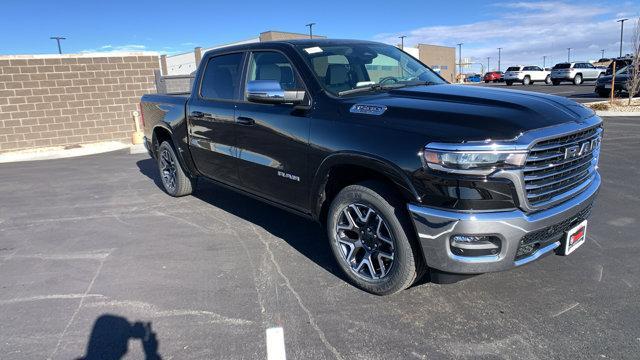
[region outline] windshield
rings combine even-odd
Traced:
[[[555,69],[567,69],[571,67],[571,64],[569,63],[559,63],[561,64],[557,64],[552,68]]]
[[[412,57],[393,46],[383,44],[367,43],[358,43],[321,46],[299,46],[302,53],[325,90],[333,95],[342,96],[362,91],[377,91],[422,84],[442,84],[447,83],[431,70]]]
[[[632,66],[628,65],[621,69],[617,71],[616,70],[616,75],[624,75],[628,74],[629,71],[631,67]]]

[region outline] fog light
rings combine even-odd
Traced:
[[[490,235],[482,235],[461,234],[457,235],[451,236],[450,241],[450,248],[452,253],[461,256],[479,256],[496,255],[500,253],[501,246],[501,242],[498,237]]]

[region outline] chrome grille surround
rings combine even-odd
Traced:
[[[568,135],[563,135],[550,139],[536,142],[530,149],[526,164],[523,170],[526,198],[527,203],[533,207],[544,207],[562,200],[571,194],[573,190],[583,188],[592,181],[597,168],[602,132],[602,127],[597,125]],[[568,149],[574,150],[573,154]]]
[[[587,188],[595,178],[600,149],[599,145],[587,154],[558,162],[559,156],[554,156],[552,149],[564,149],[578,140],[579,145],[587,140],[579,135],[587,132],[587,139],[596,136],[601,140],[602,136],[602,119],[594,115],[586,119],[523,132],[513,139],[497,141],[490,140],[459,143],[430,143],[428,147],[445,150],[458,151],[518,151],[525,150],[529,152],[527,163],[523,169],[497,169],[489,178],[502,178],[510,180],[514,185],[518,200],[518,205],[524,212],[534,212],[546,209],[576,196]],[[559,187],[561,191],[553,191],[552,185]],[[553,183],[543,184],[544,178]],[[548,192],[543,198],[535,196]],[[536,164],[547,167],[540,170]],[[567,174],[565,180],[561,174]],[[535,176],[546,176],[540,178]]]
[[[534,212],[548,208],[574,197],[588,187],[595,177],[600,150],[600,145],[603,132],[601,119],[595,115],[581,122],[566,123],[555,126],[525,132],[515,140],[516,147],[521,149],[525,146],[529,153],[525,167],[518,170],[503,170],[495,172],[491,177],[505,178],[509,179],[514,183],[520,206],[525,212]],[[596,147],[568,159],[564,158],[565,148],[577,146],[594,139],[598,140]]]

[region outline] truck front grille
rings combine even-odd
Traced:
[[[535,144],[529,153],[524,170],[524,178],[527,200],[532,207],[543,207],[548,204],[557,202],[586,186],[593,179],[596,167],[602,128],[597,126],[571,134],[541,141]]]
[[[576,225],[589,217],[592,208],[592,204],[590,204],[574,216],[551,226],[527,234],[521,239],[517,250],[515,259],[516,261],[531,255],[537,250],[554,242],[561,240],[566,232]]]

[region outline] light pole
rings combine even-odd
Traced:
[[[566,61],[570,62],[571,49],[573,49],[569,47],[568,49],[567,47],[568,53],[568,60]]]
[[[57,42],[57,43],[59,54],[62,54],[60,40],[66,40],[66,38],[65,37],[55,36],[54,37],[50,37],[50,39],[58,41]]]
[[[310,23],[305,25],[305,26],[309,27],[309,36],[311,40],[313,38],[312,27],[317,24],[315,23]]]
[[[491,71],[490,70],[490,57],[487,57],[487,72]]]
[[[605,49],[601,49],[601,58],[604,58]]]
[[[401,49],[405,48],[404,47],[404,38],[407,36],[403,35],[398,37],[401,39]]]
[[[461,48],[463,44],[464,43],[458,43],[459,51],[459,76],[463,75],[462,74],[462,70],[461,53]]]
[[[627,18],[623,18],[625,19],[620,19],[616,21],[621,23],[620,38],[620,48],[619,57],[622,57],[623,49],[623,38],[624,22],[628,20]]]
[[[546,67],[546,57],[548,56],[543,56],[543,71]]]
[[[497,48],[498,50],[498,71],[501,71],[501,52],[502,48],[501,47]]]

